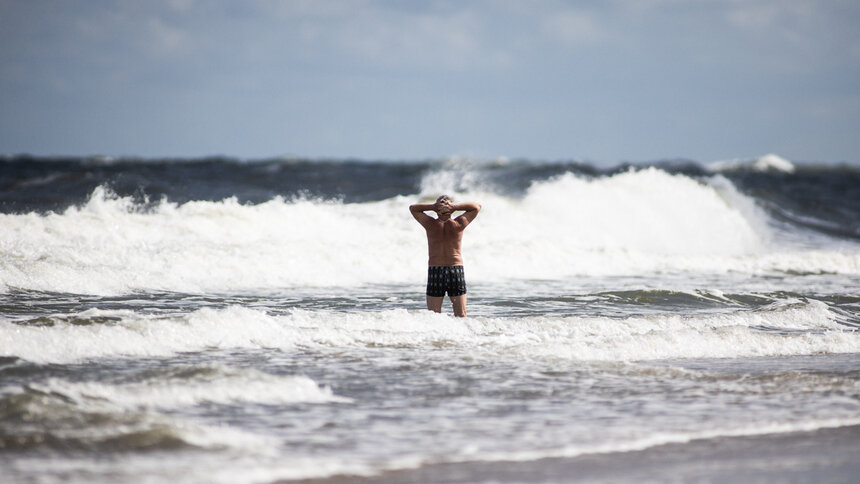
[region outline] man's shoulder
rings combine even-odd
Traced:
[[[422,224],[427,230],[441,230],[445,226],[445,222],[444,222],[432,217],[428,217]]]
[[[472,219],[471,217],[466,217],[463,214],[449,221],[456,227],[462,230],[471,223]]]

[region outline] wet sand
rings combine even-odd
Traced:
[[[860,483],[860,425],[813,431],[697,440],[682,444],[666,444],[639,451],[584,455],[573,458],[551,458],[525,462],[474,462],[430,465],[416,469],[395,471],[372,477],[340,477],[323,480],[330,483],[380,483],[389,484],[412,483],[569,482],[640,482],[813,483]]]

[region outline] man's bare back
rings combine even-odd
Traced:
[[[414,204],[410,206],[410,211],[413,216],[425,229],[428,242],[428,280],[427,301],[428,309],[441,313],[441,305],[446,291],[454,305],[454,311],[457,316],[465,316],[466,295],[465,282],[463,274],[463,261],[461,253],[463,231],[474,220],[481,208],[481,204],[473,203],[454,204],[449,197],[443,195],[433,204]],[[451,214],[457,210],[466,212],[451,220]],[[423,212],[434,211],[438,218],[432,218]]]

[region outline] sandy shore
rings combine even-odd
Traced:
[[[336,483],[477,483],[500,482],[739,482],[841,483],[855,483],[860,479],[860,425],[814,431],[698,440],[683,444],[669,444],[632,452],[585,455],[573,458],[554,458],[525,462],[475,462],[431,465],[416,469],[390,472],[370,478],[341,477],[324,480]]]

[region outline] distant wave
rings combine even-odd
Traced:
[[[751,170],[761,172],[765,172],[770,171],[786,173],[795,173],[796,167],[789,161],[775,154],[769,154],[764,156],[753,159],[744,159],[715,162],[707,165],[707,169],[720,172],[746,170]]]

